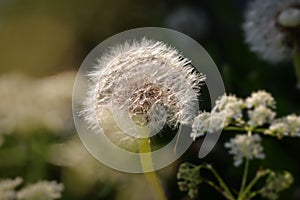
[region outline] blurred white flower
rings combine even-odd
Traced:
[[[59,183],[58,183],[55,181],[41,181],[34,184],[30,185],[29,185],[18,191],[17,195],[17,199],[20,200],[52,200],[61,198],[61,194],[64,189],[64,188],[63,184]]]
[[[101,128],[105,126],[107,115],[111,115],[109,122],[114,120],[116,116],[116,112],[122,116],[122,113],[126,113],[132,121],[142,126],[149,125],[151,133],[158,131],[156,127],[161,127],[161,122],[165,121],[171,128],[175,128],[179,124],[192,124],[195,114],[195,108],[198,104],[197,95],[199,92],[199,83],[205,80],[204,76],[195,72],[188,59],[184,58],[177,50],[161,42],[150,40],[144,38],[140,41],[133,41],[117,46],[110,48],[107,53],[98,59],[97,63],[88,75],[90,82],[88,88],[88,92],[83,103],[83,109],[80,114],[89,125],[97,132],[99,124]],[[128,134],[120,134],[119,140],[128,140]],[[113,130],[108,130],[106,135],[114,135]]]
[[[55,133],[60,132],[69,131],[73,129],[71,104],[73,81],[75,77],[75,72],[65,72],[57,75],[38,79],[29,78],[23,75],[11,74],[2,74],[0,78],[0,96],[1,100],[0,105],[0,128],[1,126],[0,134],[8,134],[14,132],[31,132],[39,128],[44,128]]]
[[[300,137],[300,116],[294,115],[296,114],[292,114],[285,117],[275,120],[271,125],[265,132],[265,134],[270,134],[268,135],[276,136],[279,138],[281,138],[285,136],[294,137]]]
[[[0,190],[0,200],[15,200],[16,198],[16,192],[13,190],[3,190],[5,191]]]
[[[289,59],[292,57],[293,45],[290,44],[289,38],[289,30],[283,28],[288,28],[295,24],[299,22],[298,18],[299,14],[295,15],[289,11],[292,8],[299,10],[299,0],[255,0],[250,3],[245,14],[245,21],[243,27],[245,34],[245,41],[250,45],[251,50],[259,54],[262,58],[274,63],[277,62]]]
[[[244,106],[244,101],[241,99],[240,99],[233,95],[222,95],[216,102],[216,104],[213,109],[212,112],[224,112],[226,116],[226,125],[230,124],[233,121],[240,123],[242,123],[242,110]]]
[[[18,177],[14,179],[1,179],[0,182],[0,189],[1,191],[6,190],[13,190],[23,182],[23,179],[20,177]]]
[[[300,9],[299,7],[297,8],[287,8],[285,9],[279,14],[278,19],[278,23],[283,26],[286,27],[296,27],[300,25]]]
[[[180,7],[170,12],[170,13],[167,17],[166,16],[165,23],[167,27],[181,32],[191,36],[191,37],[203,39],[208,33],[209,31],[209,22],[207,14],[202,10],[184,6],[185,7]]]
[[[4,179],[0,180],[0,200],[15,200],[17,195],[15,188],[19,186],[23,181],[23,179],[19,177],[18,177],[14,179]]]
[[[225,147],[229,149],[229,154],[233,155],[234,162],[234,166],[240,166],[243,162],[244,159],[263,159],[265,158],[265,154],[263,152],[263,148],[260,142],[261,142],[261,138],[259,135],[255,134],[254,135],[238,134],[240,135],[236,135],[233,139],[232,137],[229,142],[225,143]]]
[[[247,108],[253,108],[257,107],[262,106],[273,108],[275,108],[276,103],[273,97],[270,93],[266,92],[267,91],[259,90],[261,91],[253,92],[250,97],[247,97],[245,101]]]
[[[250,110],[248,111],[248,115],[249,119],[247,123],[252,127],[262,126],[263,125],[269,123],[271,123],[275,117],[276,113],[272,111],[272,110],[268,108],[263,105],[259,105],[261,106],[256,107],[252,110]]]

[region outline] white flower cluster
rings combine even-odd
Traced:
[[[249,5],[245,15],[245,21],[243,27],[245,34],[245,40],[249,45],[252,51],[256,52],[263,58],[273,63],[285,60],[290,59],[292,55],[292,46],[294,45],[289,45],[286,41],[288,32],[285,28],[290,28],[294,26],[299,26],[299,0],[253,0]]]
[[[214,132],[222,130],[222,129],[224,125],[224,121],[225,115],[224,117],[223,113],[215,113],[201,112],[195,119],[192,125],[192,131],[191,136],[194,140],[198,137],[202,136],[206,133],[214,133]]]
[[[236,123],[242,122],[242,110],[244,107],[244,103],[242,99],[240,99],[233,95],[224,95],[216,101],[216,104],[212,111],[212,112],[216,112],[220,113],[223,112],[226,117],[226,123],[227,125],[233,122],[233,121],[238,122]]]
[[[194,140],[198,137],[202,136],[207,133],[213,133],[221,130],[225,127],[228,131],[233,129],[242,131],[248,133],[243,135],[238,135],[225,144],[225,147],[230,149],[229,153],[234,155],[234,165],[238,166],[242,163],[244,158],[250,159],[257,158],[264,159],[263,148],[260,143],[261,139],[259,135],[251,135],[256,132],[274,136],[281,138],[285,136],[296,137],[300,137],[300,116],[293,114],[279,119],[275,119],[276,114],[273,110],[276,103],[271,94],[261,90],[261,91],[254,92],[247,98],[243,100],[231,95],[228,96],[224,95],[216,101],[216,104],[211,113],[207,112],[200,112],[198,116],[194,120],[191,136]],[[267,129],[264,128],[269,125]]]
[[[267,124],[272,122],[276,115],[276,113],[271,109],[274,109],[276,103],[273,97],[268,93],[264,91],[260,91],[252,93],[250,97],[246,98],[245,102],[246,106],[249,110],[248,111],[248,117],[249,119],[247,123],[249,126],[253,128]]]
[[[17,196],[17,194],[15,190],[15,188],[19,186],[23,181],[23,179],[19,177],[18,177],[14,179],[4,179],[0,180],[0,200],[15,200]]]
[[[23,182],[23,178],[18,177],[14,179],[8,179],[0,180],[0,200],[52,200],[61,198],[61,192],[62,192],[64,188],[63,184],[55,182],[56,181],[41,181],[31,185],[27,186],[24,188],[18,191],[15,189]]]
[[[23,75],[11,74],[2,74],[0,77],[0,113],[2,113],[0,119],[0,135],[7,134],[14,132],[31,132],[38,128],[44,128],[55,133],[67,131],[73,129],[72,116],[72,111],[70,106],[72,98],[72,93],[73,81],[75,77],[75,72],[65,72],[60,74],[39,79],[30,78]]]
[[[20,190],[17,194],[17,199],[20,200],[52,200],[61,198],[61,193],[64,189],[64,188],[63,184],[55,182],[56,181],[40,181],[40,182],[30,185]]]
[[[295,114],[292,114],[277,120],[275,120],[265,132],[265,134],[266,134],[278,137],[280,139],[283,137],[287,136],[294,137],[300,137],[300,116],[296,116]]]
[[[206,133],[212,133],[225,127],[232,125],[240,127],[246,127],[252,129],[266,124],[270,124],[274,120],[276,113],[271,109],[275,108],[275,101],[273,97],[268,93],[264,91],[258,91],[251,94],[252,95],[244,100],[237,97],[233,95],[224,95],[217,100],[215,105],[211,113],[205,112],[200,112],[198,116],[194,120],[191,136],[194,140],[197,137],[203,136]],[[247,116],[243,116],[244,110],[247,110]]]
[[[241,135],[237,135],[229,141],[230,142],[225,143],[225,147],[230,149],[228,153],[233,155],[234,162],[234,166],[240,166],[243,162],[244,159],[255,159],[253,158],[259,159],[263,159],[265,158],[265,154],[263,152],[263,148],[260,142],[261,142],[261,138],[259,135],[255,134],[254,135],[240,134]]]

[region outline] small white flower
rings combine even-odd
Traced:
[[[239,166],[243,163],[243,159],[263,159],[265,158],[265,154],[263,152],[263,148],[261,144],[261,140],[260,136],[256,134],[254,135],[248,135],[242,134],[244,135],[237,135],[233,138],[231,138],[229,142],[225,143],[225,147],[230,149],[228,153],[233,155],[234,162],[234,166]]]
[[[300,117],[293,114],[292,115],[288,115],[285,120],[286,120],[287,125],[289,128],[289,135],[293,137],[294,136],[300,137]]]
[[[270,109],[262,105],[261,105],[257,107],[256,106],[253,110],[249,110],[248,113],[249,121],[248,119],[248,124],[253,127],[261,126],[268,123],[272,122],[272,121],[275,117],[276,113],[274,112]]]
[[[266,92],[267,91],[259,90],[261,91],[253,92],[250,97],[246,98],[246,100],[245,100],[247,108],[251,108],[261,106],[261,105],[266,107],[275,108],[275,105],[276,103],[273,97],[270,93]]]
[[[216,102],[216,104],[213,109],[212,112],[224,112],[226,117],[226,124],[230,124],[232,121],[241,122],[242,122],[242,110],[244,106],[244,103],[242,99],[240,99],[233,95],[222,95]]]
[[[292,114],[285,117],[275,120],[271,125],[265,132],[265,134],[270,134],[268,135],[276,136],[279,138],[281,138],[285,136],[296,137],[300,137],[300,116],[294,115],[296,114]]]
[[[225,113],[224,112],[218,113],[213,112],[211,113],[206,112],[202,112],[196,117],[195,118],[192,127],[192,131],[191,136],[194,140],[198,137],[202,136],[206,133],[214,133],[217,131],[221,131],[224,126],[225,117]]]
[[[209,118],[211,117],[211,113],[207,112],[201,112],[197,117],[196,116],[192,125],[192,131],[191,136],[193,139],[194,140],[198,137],[205,135],[206,131],[207,132],[209,125]]]
[[[286,9],[295,8],[299,7],[299,0],[253,0],[249,5],[245,15],[245,21],[243,27],[245,34],[245,41],[250,45],[251,50],[259,54],[262,58],[274,63],[285,60],[290,59],[292,55],[292,46],[287,43],[287,33],[280,28],[280,24],[278,22],[278,14],[279,16],[279,22],[290,25],[291,20],[293,25],[295,21],[299,21],[299,19],[294,20],[290,18],[287,20],[286,14],[282,13],[282,16],[280,13]],[[297,13],[296,17],[299,15]]]
[[[279,138],[281,138],[285,136],[288,136],[289,134],[289,130],[288,125],[280,120],[281,121],[276,121],[270,125],[270,126],[265,132],[265,134],[269,135],[276,136]]]
[[[61,198],[61,193],[64,189],[64,188],[63,184],[55,182],[56,181],[40,181],[40,182],[30,185],[20,190],[17,194],[17,199],[20,200],[52,200]]]

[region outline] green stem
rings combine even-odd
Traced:
[[[297,87],[298,86],[300,89],[300,49],[296,46],[294,49],[293,57],[294,59],[293,58],[294,62],[294,66],[296,74],[298,81]]]
[[[250,131],[245,127],[241,127],[230,126],[226,127],[222,130],[227,131],[231,131],[244,132],[248,133]],[[252,129],[251,132],[262,133],[266,132],[265,131],[265,129],[263,128],[254,128],[256,129]]]
[[[202,179],[203,183],[204,182],[213,188],[221,194],[227,199],[230,200],[232,200],[232,197],[231,197],[218,186],[213,182],[206,179]]]
[[[150,172],[143,173],[146,179],[150,185],[153,191],[154,196],[155,196],[154,200],[167,200],[163,189],[153,167],[152,157],[151,156],[150,151],[151,153],[151,148],[149,140],[147,137],[143,138],[139,139],[139,152],[141,165],[143,170],[146,171],[152,171]],[[141,128],[139,127],[140,130],[142,135],[148,135],[147,128],[148,127],[143,127]]]
[[[223,180],[217,172],[213,167],[209,165],[210,166],[206,166],[207,169],[211,171],[216,178],[220,185],[223,189],[227,195],[229,200],[235,200],[235,199],[233,195]]]
[[[245,188],[247,180],[249,168],[249,159],[246,159],[245,164],[243,175],[242,182],[241,181],[241,186],[238,197],[239,200],[242,200],[240,197],[242,194]]]
[[[252,188],[259,180],[261,178],[265,176],[271,172],[269,171],[266,171],[258,173],[255,177],[249,184],[245,189],[241,195],[239,196],[239,200],[243,200],[246,195],[250,192]]]

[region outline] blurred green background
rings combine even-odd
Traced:
[[[222,75],[227,92],[244,98],[253,91],[264,89],[272,94],[277,101],[278,117],[291,113],[300,114],[300,92],[296,87],[296,78],[294,74],[292,63],[269,64],[250,51],[244,42],[242,28],[243,14],[247,1],[243,0],[184,0],[121,0],[99,1],[61,0],[0,0],[0,143],[0,177],[24,177],[25,184],[43,180],[57,180],[65,185],[62,199],[84,199],[89,200],[112,199],[152,199],[151,190],[142,175],[125,174],[108,168],[94,160],[85,150],[78,139],[74,127],[71,114],[71,94],[76,71],[85,57],[94,47],[107,38],[122,31],[138,27],[153,26],[175,29],[190,36],[199,42],[209,53],[217,65]],[[238,185],[242,169],[233,167],[231,158],[222,146],[231,136],[224,132],[218,144],[208,157],[202,160],[197,159],[197,154],[201,140],[193,144],[187,153],[179,160],[170,166],[158,172],[170,199],[188,199],[184,193],[177,191],[176,174],[178,166],[181,162],[190,161],[194,163],[211,162],[219,169],[231,185]],[[281,199],[300,199],[300,161],[298,156],[300,152],[298,139],[287,139],[280,141],[267,138],[263,141],[267,158],[254,164],[253,168],[263,165],[276,170],[290,170],[296,179],[293,187],[283,193]],[[200,190],[200,199],[220,199],[221,197],[208,187],[204,186]]]

